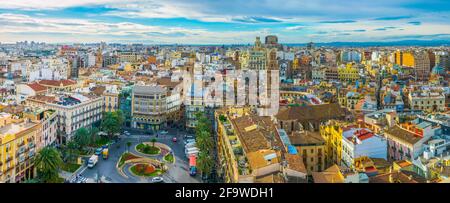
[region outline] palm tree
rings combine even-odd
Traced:
[[[201,171],[203,177],[204,174],[209,175],[211,172],[214,166],[214,162],[212,158],[208,152],[204,151],[200,151],[197,162],[198,169]]]
[[[127,151],[129,151],[129,147],[130,148],[132,144],[129,140],[127,143],[127,148],[128,146]]]
[[[94,127],[95,128],[90,129],[89,133],[91,137],[90,142],[91,145],[94,145],[97,141],[99,138],[99,134],[100,130],[98,128]]]
[[[63,163],[61,156],[61,155],[55,148],[49,147],[44,147],[37,155],[35,161],[35,166],[37,169],[38,175],[43,182],[49,183],[53,182],[57,182],[59,176],[58,174],[60,167]]]
[[[196,137],[196,141],[197,145],[201,151],[208,151],[208,152],[212,151],[213,145],[213,141],[211,136],[209,132],[205,131],[198,133]]]
[[[154,146],[155,148],[155,143],[157,142],[156,138],[152,138],[151,140],[153,148]]]
[[[64,152],[64,159],[69,162],[73,162],[75,157],[78,155],[77,150],[78,146],[77,143],[73,141],[69,141],[65,147]]]

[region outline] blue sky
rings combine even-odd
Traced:
[[[0,42],[11,42],[27,40],[61,43],[96,42],[103,41],[108,42],[160,44],[165,43],[196,44],[213,44],[252,43],[255,37],[276,34],[282,43],[327,42],[345,41],[360,42],[406,40],[450,40],[450,0],[379,0],[375,1],[359,0],[339,1],[335,0],[172,0],[8,0],[0,3]]]

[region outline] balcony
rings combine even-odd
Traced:
[[[15,168],[13,167],[9,167],[3,172],[7,173],[13,170]]]
[[[26,145],[25,144],[25,142],[23,141],[19,143],[18,142],[17,147],[19,147]]]

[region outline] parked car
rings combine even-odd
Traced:
[[[186,135],[185,134],[184,139],[195,139],[195,137],[191,135]]]
[[[159,132],[161,133],[159,134],[164,134],[162,135],[167,134],[168,134],[168,131],[164,130],[163,130]]]
[[[153,182],[151,183],[163,183],[164,179],[161,177],[155,177],[154,178],[153,177],[151,181]]]
[[[186,139],[188,140],[184,140],[184,144],[186,145],[190,143],[196,142],[195,139]]]
[[[95,151],[95,155],[100,156],[101,155],[104,148],[97,148]]]

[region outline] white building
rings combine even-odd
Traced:
[[[89,128],[94,124],[100,122],[102,115],[103,100],[101,96],[73,93],[68,94],[52,95],[38,95],[33,97],[29,97],[26,101],[27,105],[47,108],[56,110],[58,113],[58,129],[60,133],[58,143],[64,143],[72,138],[75,132],[82,127]]]
[[[342,163],[348,167],[352,167],[354,163],[353,160],[360,157],[381,158],[387,160],[387,140],[380,136],[375,134],[368,129],[364,128],[353,128],[343,132],[342,143]]]

